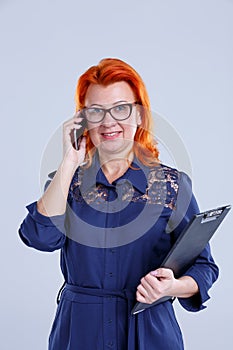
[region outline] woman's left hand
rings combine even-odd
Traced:
[[[172,291],[174,291],[174,285],[177,281],[175,278],[172,270],[167,268],[159,268],[149,273],[141,279],[141,283],[137,288],[136,297],[137,301],[150,304],[154,302],[162,297],[167,296],[173,296]]]

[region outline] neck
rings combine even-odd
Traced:
[[[129,167],[129,166],[133,160],[133,152],[132,152],[127,156],[129,157],[121,158],[113,155],[109,156],[104,156],[100,155],[100,161],[101,167],[105,175],[109,182],[110,183],[111,183],[115,180],[120,177],[126,172]]]

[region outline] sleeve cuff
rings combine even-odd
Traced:
[[[65,223],[65,214],[56,216],[48,217],[43,215],[38,212],[37,207],[37,202],[34,202],[27,206],[28,214],[25,218],[20,226],[19,230],[19,234],[21,239],[27,246],[32,247],[39,250],[50,252],[62,248],[66,240]]]
[[[187,273],[185,273],[185,276],[189,276],[193,278],[196,282],[198,284],[199,290],[198,294],[195,295],[189,298],[178,298],[179,301],[183,308],[184,308],[188,311],[195,312],[205,309],[206,307],[207,306],[203,305],[206,301],[210,299],[210,297],[207,291],[206,284],[202,276],[197,272],[199,271],[192,271],[192,269]]]
[[[37,203],[36,201],[26,206],[27,209],[30,215],[34,221],[44,226],[58,226],[56,227],[61,228],[64,230],[65,213],[61,215],[58,215],[49,217],[42,214],[37,210]]]

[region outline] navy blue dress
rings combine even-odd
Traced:
[[[28,214],[20,226],[19,234],[25,244],[42,251],[61,250],[61,269],[66,283],[61,295],[49,339],[49,350],[88,350],[92,349],[137,350],[183,350],[182,334],[174,313],[172,302],[167,301],[146,310],[136,315],[131,315],[131,311],[136,301],[136,289],[142,277],[152,270],[158,268],[172,245],[192,216],[198,212],[198,207],[192,192],[191,181],[186,174],[164,165],[160,165],[150,168],[143,166],[136,158],[125,174],[110,185],[99,166],[97,155],[89,169],[78,168],[71,183],[67,203],[66,214],[48,218],[40,214],[36,208],[36,202],[27,206]],[[179,298],[179,302],[188,311],[198,311],[206,307],[202,304],[209,299],[208,291],[218,276],[218,269],[212,257],[208,244],[194,264],[185,274],[194,278],[199,287],[199,294],[190,298]]]

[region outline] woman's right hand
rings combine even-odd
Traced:
[[[83,119],[83,118],[79,116],[81,112],[77,112],[73,117],[65,122],[64,121],[63,128],[63,160],[70,162],[73,166],[77,167],[83,163],[84,161],[86,150],[86,141],[85,137],[83,137],[78,150],[75,149],[72,144],[72,140],[71,135],[74,129],[79,129],[82,127],[81,123]]]

